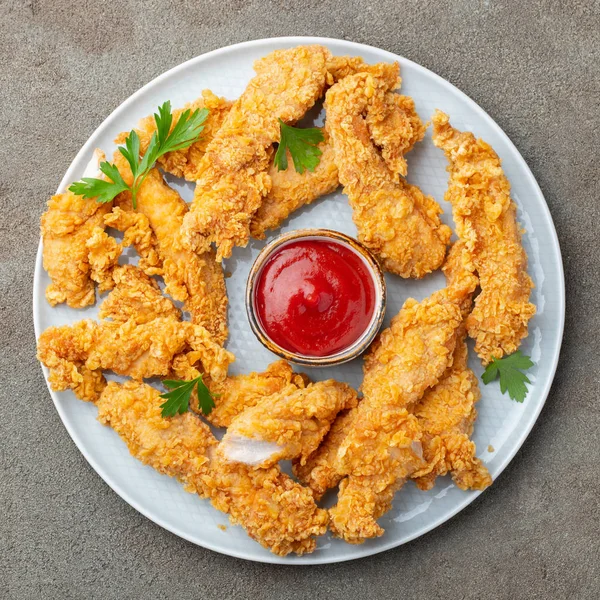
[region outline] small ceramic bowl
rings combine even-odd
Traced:
[[[258,340],[268,349],[275,354],[291,362],[313,367],[325,367],[347,362],[357,357],[366,351],[381,327],[384,318],[386,305],[386,286],[383,272],[378,262],[368,250],[353,238],[339,232],[325,229],[303,229],[280,235],[264,247],[256,259],[250,271],[246,289],[246,309],[251,327]],[[328,356],[309,356],[297,353],[281,347],[271,339],[262,326],[257,315],[255,289],[263,268],[270,257],[284,246],[300,240],[329,240],[345,246],[361,258],[371,276],[375,291],[375,306],[372,317],[366,329],[356,341],[342,350]]]

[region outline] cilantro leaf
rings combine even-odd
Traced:
[[[73,183],[68,189],[72,192],[85,198],[94,198],[102,204],[112,200],[120,193],[126,190],[131,192],[133,209],[136,209],[136,195],[145,178],[161,156],[169,152],[186,148],[199,139],[200,135],[204,128],[204,123],[209,113],[208,109],[196,109],[193,113],[188,109],[181,114],[175,126],[171,128],[173,121],[170,101],[165,101],[158,109],[158,113],[154,114],[156,129],[143,156],[140,159],[140,140],[136,131],[132,129],[125,141],[125,146],[121,146],[117,149],[127,161],[131,170],[133,181],[131,186],[124,181],[115,165],[107,162],[100,163],[100,170],[108,179],[91,178],[87,177],[78,182]]]
[[[167,401],[160,406],[162,410],[161,417],[171,417],[177,414],[183,414],[189,410],[189,402],[195,386],[197,390],[198,405],[203,414],[208,415],[215,406],[214,400],[202,379],[202,375],[190,381],[172,380],[164,380],[163,384],[171,391],[167,391],[159,396]]]
[[[274,163],[278,170],[286,170],[288,166],[287,151],[289,151],[293,161],[295,169],[298,173],[303,174],[306,169],[312,173],[319,163],[322,152],[317,145],[325,139],[322,130],[318,128],[312,128],[302,129],[286,125],[281,119],[279,119],[281,132],[279,145],[274,159]]]
[[[523,402],[528,392],[526,384],[531,383],[526,375],[521,371],[531,368],[534,364],[530,357],[522,354],[520,350],[512,354],[501,359],[492,358],[491,362],[486,368],[482,376],[482,380],[486,385],[497,379],[499,375],[500,381],[500,387],[502,394],[508,393],[510,398],[520,403]]]

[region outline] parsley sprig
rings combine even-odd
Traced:
[[[279,119],[281,132],[279,145],[274,159],[274,163],[278,170],[286,170],[288,166],[287,151],[289,150],[296,171],[301,174],[306,170],[313,172],[319,163],[322,152],[317,145],[324,140],[323,132],[318,128],[310,128],[302,129],[286,125],[281,119]]]
[[[202,375],[190,381],[172,380],[164,380],[163,383],[170,391],[159,396],[167,401],[160,406],[162,410],[161,417],[171,417],[177,414],[183,414],[189,410],[189,402],[195,386],[197,390],[198,404],[203,414],[209,415],[212,410],[215,406],[214,400],[209,390],[202,380]]]
[[[189,108],[182,112],[176,124],[172,128],[173,120],[170,101],[166,101],[158,109],[158,113],[154,113],[156,129],[143,156],[140,158],[140,140],[136,131],[132,129],[125,141],[125,146],[118,147],[119,151],[127,161],[130,167],[133,178],[131,187],[124,181],[115,165],[107,162],[102,162],[99,166],[101,172],[105,175],[106,179],[85,177],[69,186],[70,191],[85,198],[96,198],[97,202],[104,203],[111,201],[120,193],[126,190],[131,192],[133,209],[137,209],[136,195],[145,178],[160,157],[169,152],[183,149],[197,141],[204,128],[204,123],[208,115],[208,109],[197,109],[192,113]]]
[[[482,380],[486,385],[497,379],[499,375],[500,381],[500,387],[502,394],[508,392],[510,398],[520,403],[523,402],[528,392],[526,384],[531,383],[526,375],[522,371],[535,365],[529,356],[523,355],[519,349],[514,353],[501,359],[492,358],[491,362],[486,368],[482,376]]]

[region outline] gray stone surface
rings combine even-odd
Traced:
[[[599,419],[600,288],[598,128],[600,7],[598,2],[437,0],[329,1],[278,2],[204,1],[3,0],[0,4],[0,374],[0,466],[0,597],[5,598],[314,598],[597,598],[600,593],[598,565]],[[353,563],[307,568],[276,567],[240,561],[197,548],[154,525],[116,496],[90,468],[65,431],[52,404],[36,360],[31,313],[32,279],[40,213],[78,149],[108,114],[139,87],[167,69],[195,55],[238,41],[291,34],[322,35],[368,43],[399,53],[437,72],[474,98],[511,137],[534,172],[551,209],[562,247],[567,283],[568,314],[560,365],[548,402],[529,439],[494,487],[446,525],[403,547]]]

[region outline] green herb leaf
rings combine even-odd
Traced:
[[[288,166],[287,151],[289,151],[293,161],[295,169],[298,173],[303,174],[306,169],[312,173],[319,163],[322,152],[317,145],[324,140],[323,132],[318,128],[313,128],[301,129],[286,125],[281,119],[279,119],[281,132],[279,145],[274,159],[274,163],[278,170],[286,170]]]
[[[531,383],[527,376],[521,371],[531,368],[534,364],[530,357],[522,354],[520,350],[512,354],[501,359],[492,359],[491,363],[487,366],[482,376],[482,380],[486,385],[500,377],[500,388],[503,395],[508,391],[509,397],[514,400],[521,403],[523,402],[528,392],[526,384]]]
[[[145,178],[160,157],[169,152],[186,148],[198,140],[204,128],[204,123],[209,113],[208,109],[196,110],[192,113],[189,109],[184,111],[172,129],[173,118],[170,101],[166,101],[158,109],[158,113],[154,114],[156,129],[144,154],[140,160],[140,140],[136,131],[132,129],[125,141],[125,146],[120,146],[118,150],[128,162],[133,176],[133,184],[129,187],[122,178],[116,166],[107,162],[100,163],[100,169],[110,181],[97,178],[84,178],[80,181],[72,184],[68,189],[72,192],[85,198],[95,198],[99,202],[103,203],[111,201],[120,193],[126,190],[131,191],[133,208],[137,208],[136,197],[139,189]]]
[[[197,389],[198,405],[203,414],[209,415],[212,410],[215,406],[214,400],[202,379],[202,374],[196,378],[190,381],[172,380],[164,380],[163,383],[170,391],[159,396],[167,401],[160,406],[162,410],[161,415],[164,417],[171,417],[177,414],[183,414],[189,410],[189,402],[195,386]]]
[[[105,174],[108,179],[103,179],[84,177],[81,181],[73,183],[69,188],[70,191],[85,198],[96,198],[96,202],[103,203],[111,201],[115,196],[129,188],[121,176],[117,168],[113,165],[107,162],[101,162],[99,166],[100,171]]]

